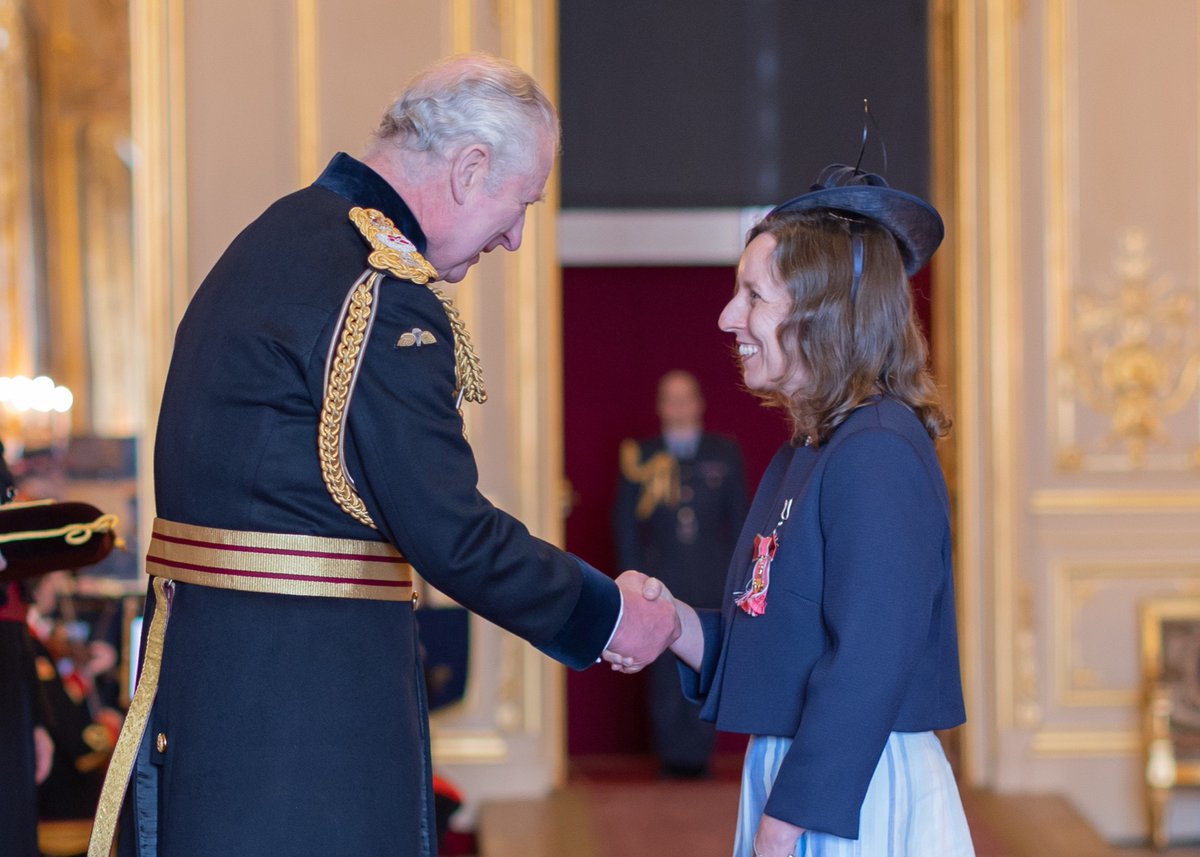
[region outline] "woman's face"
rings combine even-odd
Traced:
[[[787,356],[777,337],[778,328],[792,309],[793,301],[785,285],[777,280],[771,258],[777,243],[774,236],[764,233],[756,237],[748,244],[739,261],[735,294],[720,314],[718,324],[722,330],[735,336],[744,382],[749,389],[759,392],[780,392],[790,395],[798,391],[807,380],[807,372],[798,361],[794,361],[790,374],[782,377],[788,366]]]

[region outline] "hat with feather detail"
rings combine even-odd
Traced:
[[[826,210],[846,216],[862,218],[876,223],[892,234],[898,242],[906,273],[911,277],[926,265],[944,238],[944,225],[941,217],[933,206],[916,196],[890,187],[881,176],[841,164],[833,164],[823,169],[809,192],[782,203],[769,212],[768,217],[782,213],[815,210]]]

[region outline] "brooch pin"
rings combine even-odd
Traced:
[[[436,337],[430,332],[417,328],[413,328],[412,331],[403,333],[396,343],[396,347],[409,347],[436,344]]]
[[[770,569],[778,548],[779,542],[778,530],[789,517],[793,499],[789,498],[784,504],[780,518],[772,532],[767,536],[755,534],[750,580],[745,591],[735,594],[734,604],[751,616],[760,616],[765,613],[767,605],[767,597],[770,584]]]

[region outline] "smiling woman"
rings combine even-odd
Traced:
[[[746,387],[789,413],[794,431],[763,477],[733,556],[721,609],[697,609],[676,600],[683,633],[671,648],[680,660],[684,692],[719,729],[749,736],[734,847],[734,857],[877,855],[970,857],[974,852],[954,779],[934,730],[954,728],[965,719],[959,672],[947,491],[932,443],[948,429],[925,364],[927,352],[911,302],[907,277],[924,266],[942,239],[942,219],[928,203],[889,188],[880,177],[836,165],[823,171],[813,191],[776,207],[750,231],[733,297],[720,315],[720,328],[734,337]],[[637,671],[606,654],[615,670]],[[643,597],[661,597],[648,586]]]

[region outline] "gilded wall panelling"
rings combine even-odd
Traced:
[[[16,0],[0,0],[0,90],[7,94],[0,104],[0,330],[5,331],[5,341],[0,344],[0,375],[34,375],[39,344],[35,287],[37,272],[35,258],[33,216],[33,190],[30,184],[30,171],[21,168],[30,162],[30,138],[28,128],[31,117],[30,58],[22,4]]]
[[[1096,88],[1082,104],[1080,28],[1085,26],[1077,0],[1047,0],[1046,91],[1047,106],[1045,122],[1047,311],[1050,332],[1048,377],[1054,377],[1050,435],[1056,439],[1056,462],[1061,472],[1168,472],[1186,468],[1200,469],[1200,409],[1195,402],[1200,365],[1199,268],[1180,273],[1162,265],[1154,228],[1137,224],[1141,202],[1127,183],[1112,182],[1112,189],[1081,177],[1092,177],[1103,166],[1136,171],[1138,148],[1154,151],[1140,126],[1110,102],[1129,94]],[[1087,137],[1088,120],[1096,113],[1124,117],[1112,126],[1103,156],[1099,140]],[[1100,256],[1111,260],[1104,275],[1084,273],[1082,253],[1090,260]],[[1178,130],[1167,136],[1181,153],[1198,150],[1187,142],[1188,132]],[[1192,26],[1191,77],[1196,78],[1195,20]],[[1193,193],[1186,217],[1194,221],[1200,216]],[[1103,9],[1093,4],[1088,14],[1103,15]],[[1187,420],[1170,420],[1185,413]]]
[[[1200,564],[1174,563],[1158,561],[1105,563],[1069,561],[1052,566],[1054,625],[1054,705],[1061,708],[1111,708],[1126,711],[1138,704],[1140,697],[1140,670],[1138,656],[1137,604],[1144,598],[1200,594]]]
[[[1170,277],[1155,272],[1145,233],[1133,228],[1121,235],[1111,284],[1077,288],[1065,335],[1067,355],[1060,365],[1063,416],[1059,429],[1059,461],[1065,470],[1081,468],[1090,457],[1091,469],[1123,470],[1200,468],[1200,445],[1195,438],[1172,436],[1165,419],[1183,411],[1195,398],[1200,361],[1196,294],[1175,286]],[[1074,437],[1076,409],[1082,404],[1109,421],[1107,431],[1089,456]]]
[[[319,0],[295,0],[295,89],[296,111],[298,186],[306,186],[316,179],[322,168],[319,114],[320,108],[319,26],[318,15]]]

